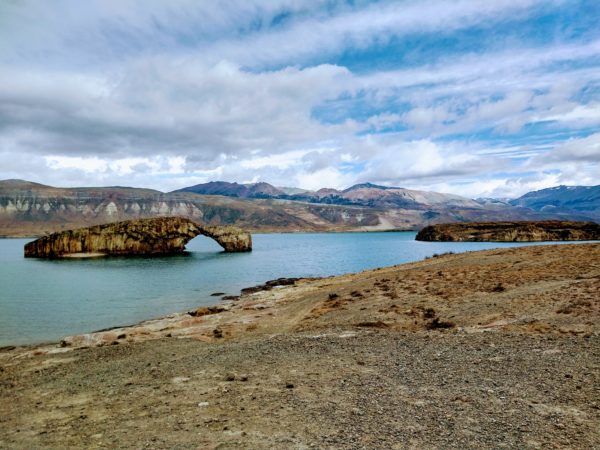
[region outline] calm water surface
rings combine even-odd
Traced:
[[[216,292],[238,294],[240,289],[280,277],[322,276],[346,273],[418,260],[435,253],[468,251],[502,247],[532,245],[520,243],[434,243],[414,241],[415,232],[391,233],[322,233],[300,234],[253,234],[254,249],[251,253],[227,254],[213,240],[200,236],[187,245],[189,253],[178,256],[143,258],[113,257],[77,260],[56,260],[24,259],[23,248],[28,239],[0,239],[0,346],[60,340],[65,335],[87,332],[108,327],[131,324],[143,320],[220,301],[209,294]]]

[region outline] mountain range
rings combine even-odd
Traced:
[[[568,219],[575,220],[600,220],[600,186],[586,187],[558,187],[529,193],[517,199],[507,201],[492,199],[469,199],[455,195],[375,185],[370,183],[357,184],[345,190],[325,189],[310,191],[294,188],[279,188],[266,183],[243,184],[218,181],[201,184],[166,193],[157,190],[115,186],[103,187],[59,188],[21,180],[0,180],[0,236],[33,236],[66,229],[126,219],[172,215],[183,216],[204,224],[236,224],[255,232],[290,231],[362,231],[419,229],[430,224],[450,222],[512,220]]]
[[[303,191],[292,193],[285,192],[282,188],[278,188],[264,182],[252,184],[242,184],[219,181],[201,184],[181,189],[173,192],[187,192],[204,195],[219,195],[233,197],[263,199],[267,198],[325,204],[346,205],[389,208],[419,208],[425,206],[440,205],[477,208],[481,205],[470,199],[454,195],[412,190],[402,188],[382,186],[369,183],[358,184],[344,190],[325,188],[315,191]]]
[[[600,218],[600,185],[594,186],[560,186],[549,188],[528,193],[518,199],[510,200],[510,204],[516,206],[529,208],[537,211],[548,212],[567,215],[575,213],[580,214],[587,215],[591,218],[597,220]]]

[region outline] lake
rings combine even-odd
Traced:
[[[0,346],[56,341],[67,335],[83,333],[109,327],[131,324],[144,320],[217,302],[220,298],[209,296],[215,292],[238,294],[240,289],[281,277],[327,276],[420,260],[435,253],[472,251],[493,248],[532,245],[527,243],[442,243],[414,241],[415,232],[383,232],[379,233],[337,233],[253,234],[253,251],[249,253],[226,254],[213,240],[200,236],[189,242],[187,254],[165,257],[112,257],[88,259],[47,260],[23,258],[23,247],[29,239],[0,239]]]

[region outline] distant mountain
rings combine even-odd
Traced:
[[[272,198],[280,196],[285,194],[283,191],[267,183],[262,182],[244,185],[247,187],[247,193],[248,197],[253,198]]]
[[[207,225],[236,224],[253,231],[318,231],[360,229],[380,226],[380,217],[385,213],[362,208],[349,208],[325,205],[321,206],[271,200],[232,198],[215,195],[201,195],[187,192],[163,193],[155,190],[120,187],[58,188],[20,180],[0,180],[0,236],[35,236],[57,231],[121,220],[174,215],[186,217]],[[406,217],[404,228],[414,227],[423,220],[419,214]],[[259,185],[253,193],[262,191]]]
[[[0,180],[0,236],[29,236],[120,220],[174,215],[186,217],[203,224],[214,225],[235,224],[252,231],[362,231],[419,229],[430,224],[454,222],[513,220],[540,220],[566,217],[563,213],[558,214],[497,202],[479,202],[455,195],[365,184],[356,185],[342,191],[334,189],[298,192],[276,188],[268,183],[243,184],[222,182],[205,183],[171,193],[127,187],[97,187],[59,188],[21,180]],[[584,214],[572,213],[568,217],[574,220],[589,219]]]
[[[402,188],[382,186],[369,183],[357,184],[343,190],[324,188],[317,191],[306,191],[294,192],[290,187],[285,191],[267,183],[243,184],[216,181],[197,185],[180,189],[173,192],[191,192],[206,195],[219,195],[242,198],[262,198],[281,199],[314,203],[387,208],[413,208],[426,209],[430,206],[442,204],[461,207],[480,208],[480,204],[472,200],[454,195],[431,192],[410,190]]]
[[[291,195],[300,194],[308,192],[311,192],[309,191],[310,190],[293,187],[286,187],[278,186],[277,189],[281,190],[284,194]]]
[[[354,190],[363,189],[375,189],[379,190],[396,189],[401,189],[399,188],[389,187],[375,184],[366,182],[368,183],[363,183],[354,185],[342,191],[345,192],[350,192]]]
[[[546,212],[566,216],[574,214],[586,216],[592,219],[600,219],[600,185],[594,186],[561,186],[530,192],[517,199],[511,200],[510,204],[514,206],[525,207],[537,211]]]
[[[223,181],[216,181],[199,184],[174,191],[175,192],[188,192],[205,195],[218,195],[242,198],[272,198],[286,194],[285,192],[267,183],[263,182],[248,184],[239,184],[235,182],[232,183]]]
[[[510,199],[480,197],[473,200],[482,205],[488,206],[492,205],[499,206],[510,206]]]

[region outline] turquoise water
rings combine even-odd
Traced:
[[[69,260],[24,259],[23,248],[28,239],[0,239],[0,346],[55,341],[67,335],[88,332],[104,328],[135,323],[139,321],[220,301],[209,295],[214,292],[238,294],[240,289],[280,277],[324,276],[358,271],[422,259],[435,253],[468,251],[529,244],[481,243],[434,243],[414,241],[415,232],[392,233],[321,233],[299,234],[258,234],[253,236],[254,250],[250,253],[226,254],[214,241],[201,236],[188,243],[189,253],[178,256],[143,258],[116,257]]]

